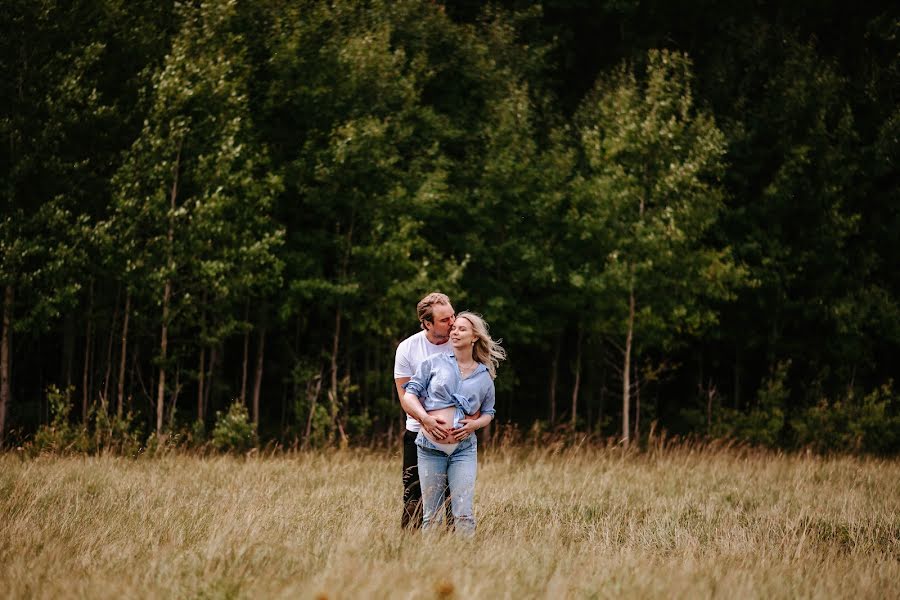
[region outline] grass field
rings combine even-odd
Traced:
[[[712,597],[723,598],[900,598],[900,461],[772,455],[745,451],[678,448],[648,453],[623,453],[617,449],[549,451],[511,449],[482,452],[476,503],[478,534],[469,542],[444,533],[431,536],[399,531],[400,453],[348,451],[255,458],[171,456],[150,459],[23,457],[0,454],[0,596],[15,598],[209,597],[338,598],[375,597],[408,598]]]

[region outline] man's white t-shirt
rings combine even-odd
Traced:
[[[432,354],[439,353],[453,354],[452,346],[449,341],[437,346],[427,339],[425,330],[421,330],[400,343],[396,351],[394,369],[394,378],[412,377],[423,360]],[[406,424],[406,430],[418,432],[422,425],[415,419],[407,415]]]

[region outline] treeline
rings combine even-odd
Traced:
[[[896,161],[900,128],[899,18],[893,4],[781,3],[627,2],[470,3],[280,0],[183,2],[10,0],[0,12],[2,211],[0,257],[3,317],[0,364],[0,444],[76,440],[85,449],[178,439],[227,447],[266,441],[312,445],[366,441],[398,434],[403,422],[391,379],[395,344],[416,331],[415,302],[429,290],[448,292],[456,306],[483,313],[510,353],[498,376],[498,418],[536,436],[557,430],[635,440],[655,431],[739,438],[772,446],[891,453],[900,449],[900,398],[892,386],[900,343],[900,199]]]

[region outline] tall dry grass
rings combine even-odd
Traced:
[[[0,597],[171,598],[268,597],[276,598],[441,597],[528,598],[598,597],[751,598],[841,597],[900,598],[900,463],[873,459],[808,457],[679,448],[644,454],[626,454],[616,450],[505,450],[483,453],[476,499],[479,532],[471,542],[444,534],[429,536],[399,531],[400,455],[359,451],[303,454],[266,458],[168,456],[154,459],[0,457]]]

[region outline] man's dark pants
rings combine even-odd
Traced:
[[[417,433],[405,429],[403,440],[403,513],[401,523],[402,528],[420,528],[422,524],[422,500],[421,489],[418,472],[418,453],[415,441]],[[451,527],[453,523],[451,505],[449,501],[449,492],[445,491],[447,517],[446,521]]]

